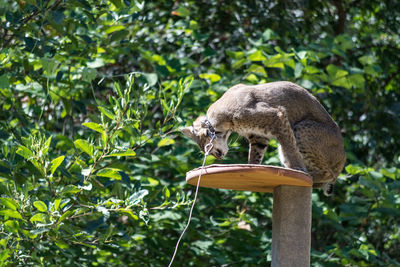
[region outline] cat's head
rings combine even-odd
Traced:
[[[215,134],[215,137],[212,143],[213,147],[210,154],[219,159],[222,159],[227,153],[229,149],[227,143],[228,138],[231,131],[218,131],[221,129],[215,129],[215,133],[212,133],[212,129],[210,127],[206,122],[207,122],[206,116],[200,116],[194,121],[192,126],[186,127],[181,130],[183,134],[195,141],[199,146],[202,151],[205,152],[205,146],[210,142],[212,134]]]

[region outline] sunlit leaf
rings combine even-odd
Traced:
[[[58,210],[61,202],[61,199],[55,199],[54,202],[54,210]]]
[[[80,190],[74,185],[67,185],[62,191],[62,193],[67,194],[74,194],[79,192]]]
[[[38,211],[43,212],[47,212],[47,206],[44,202],[40,201],[36,201],[32,204],[35,206]]]
[[[125,26],[121,25],[115,25],[108,28],[108,29],[104,31],[106,34],[110,34],[116,31],[119,31],[125,29]]]
[[[53,58],[41,58],[40,60],[44,71],[47,77],[54,75],[60,63],[56,60]]]
[[[121,180],[121,176],[119,172],[121,171],[121,170],[113,168],[106,168],[101,170],[96,173],[97,176],[105,177],[118,180]]]
[[[50,165],[51,174],[55,174],[54,173],[59,166],[60,166],[63,161],[65,157],[66,156],[60,156],[56,158],[51,161],[51,167]]]
[[[126,150],[128,151],[113,153],[109,155],[110,157],[125,156],[135,156],[136,154],[136,152],[130,149]]]
[[[4,227],[7,232],[18,233],[19,227],[19,222],[16,220],[9,220],[4,223]]]
[[[248,59],[252,61],[263,61],[267,59],[263,54],[262,51],[258,50],[254,52],[248,56]]]
[[[160,140],[157,145],[159,147],[161,147],[174,144],[176,142],[173,139],[169,138],[164,138]]]
[[[42,154],[44,157],[47,153],[51,143],[52,137],[51,135],[46,141],[42,149]]]
[[[20,208],[19,207],[18,203],[14,200],[10,198],[6,198],[2,197],[0,199],[1,204],[2,204],[6,207],[12,210],[16,210]]]
[[[37,213],[30,218],[30,222],[37,222],[46,223],[46,214],[42,213]]]
[[[16,153],[25,158],[26,159],[30,159],[33,155],[32,151],[27,148],[27,147],[20,145],[17,150]]]
[[[106,108],[101,106],[98,106],[98,108],[102,114],[103,114],[109,118],[113,120],[115,119],[115,114]]]
[[[186,17],[190,15],[190,10],[185,7],[181,5],[180,5],[177,10],[173,11],[172,14],[178,16],[182,17]]]
[[[74,141],[75,146],[82,151],[91,156],[93,156],[93,147],[90,143],[85,140],[81,139],[79,139]]]
[[[98,132],[101,133],[105,132],[104,131],[103,127],[100,125],[96,123],[92,122],[88,122],[86,123],[82,123],[82,125],[88,128]]]
[[[133,194],[127,199],[127,203],[130,205],[135,205],[140,202],[140,200],[144,198],[145,196],[149,194],[149,191],[145,189],[138,191]]]
[[[69,245],[65,242],[61,240],[58,240],[54,242],[59,248],[64,249],[68,249],[69,247]]]
[[[22,219],[22,217],[20,213],[18,211],[9,209],[3,209],[5,210],[0,210],[0,215],[5,216],[3,217],[8,217],[18,219]]]
[[[222,77],[217,74],[213,73],[202,73],[204,74],[200,74],[199,77],[203,79],[207,79],[211,81],[211,83],[214,83],[220,80],[221,78]]]

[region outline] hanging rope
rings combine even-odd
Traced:
[[[205,165],[206,159],[213,147],[212,143],[216,136],[215,137],[215,132],[212,132],[211,138],[209,143],[205,146],[204,151],[205,152],[203,161],[198,179],[196,187],[196,189],[192,205],[189,214],[188,221],[177,242],[175,248],[173,255],[169,264],[168,267],[171,267],[177,252],[179,244],[184,234],[188,228],[190,223],[194,207],[197,199],[198,191],[203,170]]]

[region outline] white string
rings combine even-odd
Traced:
[[[188,228],[191,220],[192,214],[197,198],[200,181],[205,164],[206,159],[213,147],[213,146],[212,142],[215,137],[210,140],[210,141],[205,147],[205,152],[203,162],[201,167],[200,172],[197,183],[196,188],[196,189],[193,201],[189,214],[188,221],[177,242],[175,248],[173,255],[169,264],[168,267],[171,267],[177,252],[179,244],[184,234]]]

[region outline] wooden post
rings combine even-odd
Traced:
[[[312,187],[286,186],[279,186],[274,188],[273,213],[272,236],[272,258],[271,267],[278,267],[292,266],[301,267],[310,267],[311,234],[311,209],[312,205],[311,201]]]
[[[189,184],[196,185],[198,177],[202,172],[202,177],[199,186],[213,188],[220,188],[238,190],[246,190],[260,192],[269,192],[274,194],[273,211],[272,240],[272,267],[310,267],[311,231],[311,211],[312,179],[306,173],[290,169],[271,166],[243,164],[233,164],[231,165],[212,165],[208,166],[203,169],[198,168],[187,173],[186,179]]]

